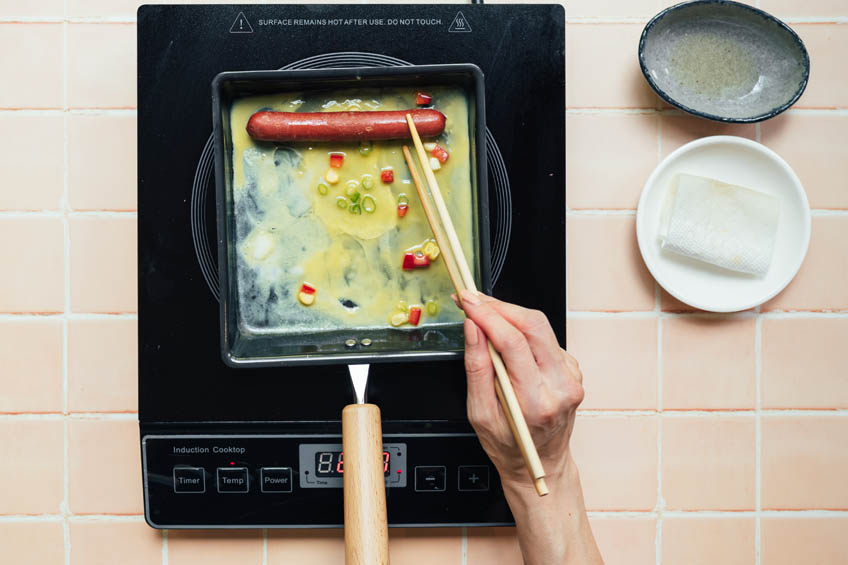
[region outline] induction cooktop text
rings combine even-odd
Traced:
[[[247,448],[234,446],[214,446],[210,447],[202,446],[172,446],[172,453],[176,455],[203,454],[213,453],[216,454],[244,454]]]

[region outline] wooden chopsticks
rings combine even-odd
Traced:
[[[451,280],[461,302],[461,289],[477,292],[476,284],[466,259],[434,174],[429,165],[427,155],[411,116],[407,113],[406,118],[422,169],[427,180],[436,210],[434,210],[420,177],[407,145],[403,147],[403,152],[427,218],[443,257]],[[510,378],[500,355],[488,341],[488,348],[496,374],[495,388],[502,407],[539,496],[543,496],[549,493],[544,479],[545,472],[514,391]]]

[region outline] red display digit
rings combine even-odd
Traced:
[[[344,471],[343,466],[343,452],[340,452],[338,462],[336,466],[336,472],[342,475]]]

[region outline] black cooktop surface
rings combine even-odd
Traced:
[[[404,6],[397,5],[238,6],[143,6],[138,12],[138,92],[139,412],[142,425],[157,423],[339,421],[342,408],[353,399],[346,366],[304,367],[277,369],[231,369],[220,360],[215,219],[210,136],[212,130],[210,84],[218,72],[235,70],[471,62],[485,73],[489,164],[494,294],[500,298],[545,311],[563,344],[565,331],[564,12],[561,6],[453,5]],[[368,399],[381,407],[387,433],[397,421],[465,422],[465,378],[461,362],[371,365]]]

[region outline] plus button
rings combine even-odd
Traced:
[[[488,491],[490,487],[490,474],[488,466],[484,465],[461,465],[458,469],[458,491]]]

